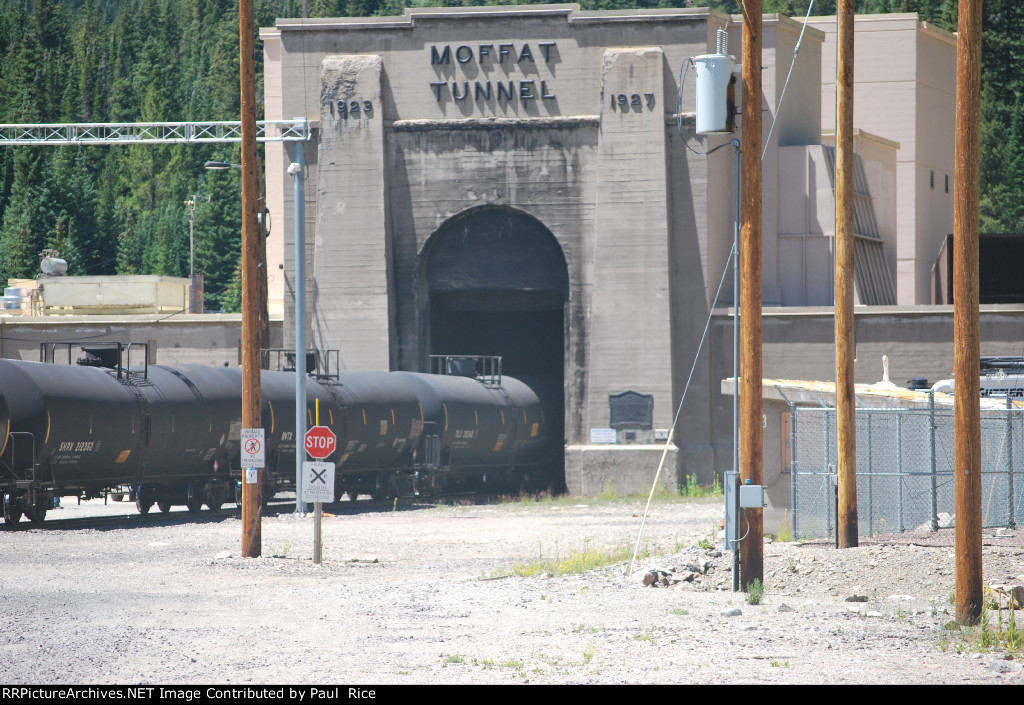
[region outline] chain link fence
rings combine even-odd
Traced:
[[[954,454],[954,421],[952,409],[892,409],[860,409],[856,410],[857,464],[857,500],[859,535],[866,536],[952,527],[955,513]],[[791,411],[792,526],[795,539],[833,538],[836,532],[837,486],[836,409],[792,406]],[[982,527],[1018,526],[1024,516],[1024,409],[981,411]]]

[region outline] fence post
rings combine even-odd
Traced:
[[[1009,512],[1008,519],[1008,524],[1011,528],[1015,528],[1015,503],[1013,458],[1012,411],[1012,400],[1008,393],[1006,400],[1006,405],[1007,409],[1006,414],[1007,418],[1006,425],[1007,463]]]
[[[873,416],[870,412],[866,412],[868,427],[868,466],[867,470],[868,490],[868,504],[869,536],[873,536],[874,532],[873,505],[873,476],[872,453],[872,424]]]
[[[903,533],[904,529],[903,490],[902,465],[902,417],[904,412],[901,410],[896,410],[897,422],[897,441],[896,445],[897,459],[898,506],[898,532]]]
[[[825,449],[825,475],[826,489],[825,493],[826,515],[826,527],[829,536],[832,534],[832,509],[833,499],[837,500],[837,496],[833,498],[832,477],[832,471],[833,465],[831,462],[832,457],[830,447],[830,425],[828,408],[824,412],[824,426],[825,441],[824,445]],[[835,537],[838,539],[838,530]]]
[[[796,540],[798,535],[797,530],[797,458],[796,443],[797,435],[796,431],[797,419],[797,408],[794,402],[789,402],[790,412],[790,443],[791,465],[791,506],[792,518],[791,522],[792,536],[792,540]]]
[[[931,529],[934,532],[938,530],[937,505],[937,487],[936,468],[935,445],[935,416],[934,391],[929,390],[930,426],[930,448],[929,452],[931,476],[931,500],[932,506]]]

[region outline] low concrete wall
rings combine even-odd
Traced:
[[[639,494],[649,492],[665,449],[665,445],[577,445],[567,447],[565,453],[565,469],[567,490],[574,495],[596,495],[607,489],[613,489],[620,494]],[[676,471],[678,449],[673,445],[669,449],[660,478],[660,484],[664,489],[675,492],[678,486]]]
[[[149,343],[151,363],[167,364],[197,363],[218,366],[238,366],[240,362],[241,314],[213,314],[168,316],[148,314],[129,316],[0,316],[0,358],[39,361],[41,343],[68,342],[83,344],[94,342]],[[270,321],[271,347],[282,347],[282,321]]]

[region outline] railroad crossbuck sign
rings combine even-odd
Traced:
[[[302,502],[331,502],[335,500],[334,491],[335,463],[313,462],[305,461],[303,466]]]
[[[330,456],[334,451],[336,447],[336,437],[334,433],[330,428],[322,426],[315,426],[306,433],[304,443],[306,451],[312,457],[316,459],[322,460]]]

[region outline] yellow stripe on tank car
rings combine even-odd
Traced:
[[[504,411],[503,409],[500,410],[501,416],[501,422],[503,426],[505,424],[505,420]]]
[[[132,450],[128,449],[124,450],[120,453],[115,461],[118,464],[126,462]]]
[[[363,420],[364,422],[364,426],[367,425],[367,417],[365,407],[362,411]]]
[[[51,426],[51,419],[49,410],[47,408],[47,429],[44,441],[44,444],[48,443],[50,434]]]
[[[268,405],[270,413],[271,418],[270,423],[270,428],[269,432],[272,434],[274,433],[275,417],[274,410],[272,402],[268,399]]]
[[[474,413],[475,421],[476,425],[479,425],[479,419],[478,412],[475,408]]]
[[[329,418],[330,422],[331,427],[332,426],[334,425],[333,414],[333,409],[329,408],[328,411]]]
[[[534,423],[532,426],[531,435],[531,437],[535,437],[538,435],[539,425],[538,423]]]
[[[8,418],[7,427],[4,436],[4,444],[2,449],[0,449],[0,456],[2,456],[5,450],[9,440],[10,425],[10,421]]]
[[[498,441],[495,446],[492,452],[496,452],[500,451],[503,445],[503,441]]]
[[[444,431],[447,432],[448,428],[448,412],[447,407],[445,403],[443,403],[443,407],[445,420]]]
[[[393,408],[391,408],[390,411],[391,418],[392,424],[393,425],[396,423],[395,418],[395,414]]]
[[[522,410],[523,416],[524,424],[527,424],[528,423],[526,411],[525,409]]]
[[[422,428],[425,422],[423,409],[422,407],[422,403],[418,403],[421,419],[420,418],[421,424],[421,428]]]

